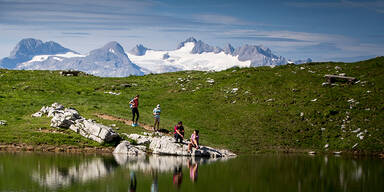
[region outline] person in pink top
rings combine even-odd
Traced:
[[[197,149],[199,149],[199,130],[194,130],[193,134],[191,135],[190,142],[188,145],[188,152],[191,152],[191,148],[193,147]]]
[[[139,113],[138,109],[139,103],[139,95],[136,95],[133,100],[130,101],[130,106],[132,110],[132,126],[134,127],[138,126]],[[135,116],[136,114],[136,118],[135,120]]]

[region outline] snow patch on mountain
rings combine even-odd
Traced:
[[[53,55],[42,55],[36,56],[36,58],[29,61],[23,63],[16,67],[16,69],[39,70],[66,70],[70,69],[75,70],[79,70],[91,74],[98,76],[109,77],[123,77],[131,75],[142,75],[144,74],[140,68],[136,64],[132,63],[125,53],[121,45],[116,42],[110,42],[101,48],[93,50],[87,55],[82,55],[74,53],[59,54]]]
[[[18,64],[31,60],[34,56],[41,55],[51,55],[68,53],[69,52],[76,53],[76,52],[66,48],[57,43],[52,41],[44,42],[43,41],[31,38],[25,38],[27,39],[22,39],[15,47],[11,52],[9,57],[4,58],[0,60],[0,67],[11,69],[15,68]]]
[[[60,62],[64,60],[66,58],[82,57],[86,57],[86,55],[82,55],[77,53],[72,52],[68,52],[63,54],[47,55],[39,55],[35,56],[30,60],[22,63],[18,65],[15,69],[23,69],[36,68],[36,67],[32,66],[36,64],[36,62],[41,62],[45,61],[50,58],[52,58],[52,59]]]
[[[233,66],[246,67],[250,66],[250,61],[239,61],[238,57],[226,54],[223,52],[216,53],[214,52],[203,52],[199,54],[194,54],[193,51],[196,45],[194,42],[183,42],[181,47],[180,45],[178,49],[171,51],[165,51],[147,50],[145,54],[141,56],[138,56],[127,52],[128,57],[136,64],[142,68],[146,73],[160,73],[177,71],[188,70],[193,70],[206,71],[213,70],[217,71],[224,70]]]
[[[88,55],[83,55],[69,49],[63,47],[59,44],[51,41],[47,42],[30,38],[21,40],[12,51],[9,57],[3,58],[0,62],[0,68],[15,69],[38,70],[79,70],[93,75],[111,77],[122,77],[132,75],[142,75],[152,73],[161,73],[188,70],[208,71],[212,70],[219,71],[227,69],[235,66],[242,67],[268,66],[272,67],[289,63],[299,64],[300,63],[311,62],[311,59],[292,61],[281,56],[277,56],[268,48],[262,46],[250,45],[244,45],[235,49],[230,43],[222,48],[216,46],[212,46],[200,40],[190,37],[179,44],[176,50],[164,51],[150,49],[140,44],[137,45],[126,53],[121,45],[114,41],[107,44],[101,48],[93,50]]]

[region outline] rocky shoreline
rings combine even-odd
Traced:
[[[188,143],[175,143],[172,137],[159,133],[143,133],[143,135],[135,134],[127,134],[123,133],[120,135],[117,133],[110,127],[97,123],[93,120],[82,117],[76,109],[70,108],[65,108],[62,104],[54,103],[50,106],[45,106],[41,108],[41,110],[33,114],[32,117],[41,117],[45,115],[52,117],[51,122],[51,127],[70,129],[82,136],[100,143],[108,143],[121,142],[113,151],[114,154],[123,154],[127,156],[139,156],[149,154],[163,155],[184,156],[219,158],[226,157],[233,157],[237,155],[225,149],[217,149],[206,146],[202,146],[198,149],[192,149],[192,151],[188,153]],[[61,147],[25,146],[23,147],[2,147],[6,149],[11,148],[19,149],[18,148],[29,151],[49,151],[56,152],[79,151],[93,151],[112,152],[110,148],[84,148],[82,149],[70,147]],[[124,141],[122,135],[126,136],[130,141],[125,140]]]
[[[136,144],[132,144],[128,141],[124,141],[119,144],[116,148],[113,153],[116,154],[126,154],[130,156],[137,156],[144,155],[149,152],[149,153],[157,155],[187,156],[198,157],[208,157],[212,158],[231,157],[235,157],[236,155],[228,150],[222,149],[217,149],[210,147],[206,146],[202,146],[198,149],[192,148],[192,152],[188,152],[188,143],[175,143],[175,138],[159,133],[144,133],[143,135],[135,134],[126,134],[127,138],[133,141]]]

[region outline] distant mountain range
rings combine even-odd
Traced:
[[[190,37],[179,44],[175,50],[165,51],[154,50],[147,48],[142,45],[137,45],[129,51],[125,52],[122,46],[116,42],[110,42],[101,48],[93,50],[85,56],[74,51],[63,47],[59,44],[51,41],[47,42],[30,38],[21,40],[11,52],[9,57],[4,58],[0,60],[0,67],[10,69],[43,70],[79,70],[93,75],[109,77],[122,77],[132,75],[142,75],[150,73],[160,73],[187,70],[196,70],[205,71],[214,70],[218,71],[227,69],[236,66],[242,67],[271,66],[293,63],[297,64],[311,62],[311,59],[295,61],[290,61],[283,57],[273,54],[269,48],[265,48],[261,46],[249,45],[244,45],[235,49],[232,45],[228,44],[223,48],[209,45],[200,40]]]

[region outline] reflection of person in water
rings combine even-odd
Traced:
[[[190,169],[190,177],[191,181],[196,182],[198,177],[198,164],[196,162],[194,163],[193,164],[191,159],[188,164],[188,168]]]
[[[151,187],[151,192],[158,192],[158,180],[156,171],[152,172],[153,179]]]
[[[181,185],[182,181],[182,168],[183,167],[179,166],[174,168],[173,179],[173,184],[179,189]]]
[[[130,173],[130,190],[128,191],[133,192],[137,191],[136,190],[136,187],[137,183],[135,174],[132,170]]]

